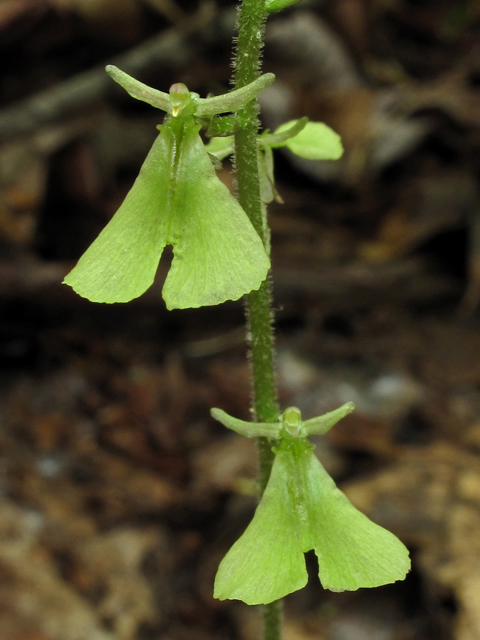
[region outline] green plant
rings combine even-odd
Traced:
[[[174,258],[162,292],[168,309],[214,305],[247,294],[247,317],[250,339],[254,423],[242,422],[215,408],[211,414],[231,430],[258,439],[260,503],[251,524],[221,562],[215,583],[215,597],[239,599],[249,604],[264,604],[265,640],[280,639],[280,598],[306,585],[305,552],[314,548],[319,560],[319,575],[324,587],[336,591],[376,586],[403,579],[409,568],[408,551],[397,538],[359,513],[336,487],[315,456],[308,436],[324,433],[353,408],[352,402],[320,418],[302,421],[299,409],[289,407],[281,415],[276,398],[269,270],[269,234],[265,206],[278,195],[275,188],[272,149],[285,145],[296,154],[311,159],[336,159],[343,153],[339,137],[323,123],[309,123],[306,118],[286,123],[273,132],[259,134],[257,95],[275,79],[272,74],[259,75],[260,60],[266,14],[294,3],[289,0],[243,0],[239,13],[234,92],[204,100],[181,84],[172,85],[169,95],[146,86],[113,67],[106,69],[132,96],[168,113],[158,136],[132,188],[117,213],[64,280],[81,295],[95,302],[126,302],[144,293],[153,281],[164,246],[173,244]],[[234,152],[238,186],[238,200],[233,197],[216,176],[213,162]],[[198,133],[203,127],[212,141],[205,148]]]

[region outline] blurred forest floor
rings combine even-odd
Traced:
[[[170,258],[162,259],[157,283],[140,299],[128,305],[92,305],[59,283],[125,197],[154,138],[161,114],[129,98],[102,70],[108,62],[165,91],[176,81],[203,95],[225,92],[230,84],[230,44],[236,9],[228,2],[155,0],[0,0],[0,16],[0,640],[250,640],[258,636],[257,608],[211,598],[217,563],[250,520],[254,507],[255,446],[210,420],[209,408],[215,406],[248,420],[249,388],[241,302],[190,311],[167,312],[159,292]],[[261,96],[265,128],[301,115],[327,122],[342,135],[346,154],[340,162],[303,162],[286,155],[277,155],[278,189],[285,202],[271,207],[279,388],[282,406],[297,404],[307,419],[353,399],[358,409],[316,444],[319,457],[354,503],[376,521],[394,531],[411,549],[415,566],[405,582],[372,591],[337,594],[322,591],[315,576],[315,559],[307,557],[311,578],[307,588],[286,598],[286,640],[480,640],[480,152],[480,5],[478,0],[307,0],[269,20],[263,68],[277,74],[277,82]],[[221,179],[232,184],[231,168],[225,164]]]

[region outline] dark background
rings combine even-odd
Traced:
[[[110,62],[163,91],[176,81],[203,95],[228,90],[234,7],[227,2],[171,2],[167,0],[1,0],[0,17],[0,640],[250,640],[259,636],[258,610],[239,603],[213,601],[211,588],[219,560],[248,523],[254,508],[255,445],[215,424],[208,414],[213,405],[248,420],[250,394],[241,302],[197,310],[167,312],[160,295],[170,256],[163,257],[156,285],[129,305],[95,305],[78,297],[60,281],[124,199],[155,136],[161,113],[128,97],[102,70]],[[278,379],[281,405],[297,404],[307,419],[353,399],[358,409],[316,444],[320,459],[354,503],[371,517],[397,534],[411,549],[414,567],[405,582],[374,590],[337,594],[322,591],[316,576],[314,557],[306,556],[311,578],[307,588],[286,598],[285,640],[477,640],[480,636],[480,322],[480,208],[479,185],[480,109],[479,0],[308,0],[269,19],[263,69],[277,73],[277,83],[262,95],[264,126],[272,128],[302,114],[329,124],[342,135],[346,152],[341,162],[303,162],[285,154],[276,156],[278,190],[286,203],[271,206]],[[220,179],[232,185],[231,169],[226,163]]]

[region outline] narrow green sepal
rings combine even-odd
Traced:
[[[217,408],[212,408],[211,413],[212,417],[223,424],[227,428],[248,438],[261,437],[265,437],[271,439],[277,439],[279,435],[281,427],[280,423],[259,423],[249,422],[234,418],[222,410]]]
[[[106,65],[106,73],[116,82],[132,97],[136,99],[147,103],[154,107],[171,114],[171,103],[169,94],[163,92],[155,89],[135,79],[113,65]]]
[[[306,435],[323,435],[326,433],[336,424],[342,419],[354,411],[355,407],[354,402],[348,402],[337,409],[321,416],[304,421],[302,425]]]
[[[199,98],[197,102],[196,113],[197,117],[209,117],[228,112],[235,112],[241,109],[252,100],[258,96],[264,89],[272,84],[275,79],[275,75],[271,73],[265,73],[254,81],[243,87],[218,96],[203,99]]]
[[[271,148],[275,148],[283,146],[287,143],[288,140],[295,137],[304,129],[308,122],[308,117],[304,117],[290,123],[286,123],[278,128],[275,133],[263,133],[259,138],[259,143],[270,146]],[[287,127],[284,125],[288,125],[292,125]]]
[[[408,549],[393,534],[371,521],[354,507],[337,487],[313,453],[313,447],[304,440],[286,436],[274,450],[276,454],[269,481],[251,523],[221,562],[215,579],[214,596],[219,599],[239,599],[250,605],[270,603],[306,585],[307,577],[304,553],[314,548],[318,559],[320,580],[324,588],[334,591],[355,590],[361,588],[372,588],[404,579],[410,568]]]

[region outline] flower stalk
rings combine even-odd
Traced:
[[[271,282],[268,277],[258,291],[254,291],[248,295],[246,307],[253,389],[253,414],[255,422],[276,422],[279,412],[275,384],[271,297]],[[239,201],[266,247],[268,232],[263,221],[260,187],[257,138],[259,126],[257,100],[252,100],[238,115],[243,126],[238,126],[235,133],[235,161]],[[235,60],[235,88],[239,89],[258,78],[260,74],[260,65],[267,14],[264,0],[243,0],[240,8],[237,27],[238,36]],[[264,606],[264,640],[281,640],[281,603],[274,602]],[[259,485],[261,494],[265,490],[273,464],[274,456],[267,438],[261,436],[258,440],[259,464]]]

